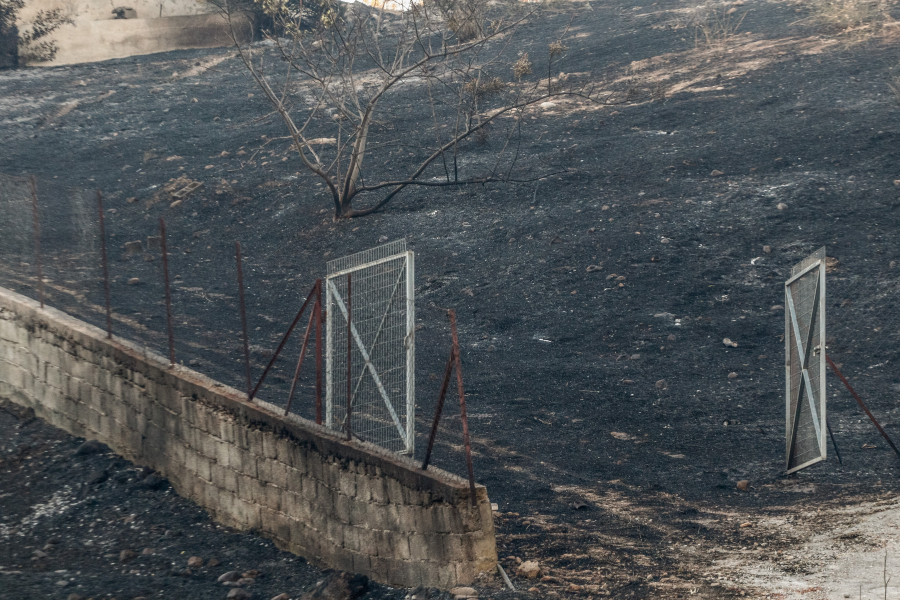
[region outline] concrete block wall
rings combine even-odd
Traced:
[[[395,586],[451,587],[471,583],[478,572],[495,569],[497,557],[490,503],[484,486],[476,486],[476,507],[471,506],[467,481],[432,467],[423,472],[412,461],[368,444],[346,442],[329,430],[297,417],[283,417],[274,406],[260,400],[250,405],[238,391],[144,351],[122,339],[107,340],[104,331],[0,287],[0,396],[34,409],[38,416],[75,435],[101,441],[129,460],[149,466],[167,477],[177,492],[207,509],[217,521],[238,529],[255,529],[278,545],[323,566],[365,574],[375,580]]]

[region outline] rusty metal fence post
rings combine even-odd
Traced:
[[[39,214],[36,187],[36,180],[33,174],[30,179],[32,204],[34,239],[39,295],[40,307],[44,309],[44,285],[42,273],[41,246],[40,245],[40,231]]]
[[[107,331],[107,338],[111,340],[112,336],[111,301],[110,296],[110,287],[106,244],[106,242],[103,200],[101,190],[97,190],[101,251],[101,257],[103,272],[106,319]]]
[[[164,218],[160,217],[159,221],[160,231],[160,239],[162,258],[162,266],[164,278],[165,296],[169,353],[170,365],[175,366],[174,331],[172,314],[168,264],[168,257],[166,235],[166,228]]]
[[[251,400],[251,376],[249,346],[245,301],[242,265],[241,245],[239,241],[235,241],[238,284],[240,313],[242,328],[243,347],[245,363],[246,385],[246,389],[248,401]]]
[[[470,491],[470,501],[472,506],[476,505],[474,473],[467,416],[459,345],[457,333],[455,310],[449,309],[448,314],[450,321],[453,344],[453,352],[456,358],[456,368],[458,391],[459,397],[465,450]]]

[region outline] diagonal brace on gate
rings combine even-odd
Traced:
[[[810,409],[817,438],[821,438],[820,424],[815,405],[815,399],[808,371],[809,362],[814,350],[810,348],[815,330],[815,324],[819,306],[820,289],[819,280],[817,276],[813,303],[805,343],[800,331],[798,318],[793,299],[793,295],[789,286],[785,288],[790,317],[799,358],[802,366],[801,370],[803,385],[798,387],[796,399],[792,438],[796,436],[799,420],[804,388]],[[818,263],[814,263],[807,270],[818,267]],[[796,278],[806,273],[800,273]],[[793,446],[790,454],[793,456]]]
[[[370,356],[355,326],[352,322],[350,328],[352,336],[360,353],[364,360],[366,369],[369,371],[398,431],[405,439],[406,433],[393,407],[389,397],[384,387],[380,377],[371,361]],[[334,283],[329,279],[327,283],[335,300],[336,304],[346,321],[348,318],[348,311]]]

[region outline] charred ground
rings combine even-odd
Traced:
[[[604,586],[590,594],[675,596],[769,593],[781,578],[816,572],[817,566],[783,556],[824,523],[843,524],[842,506],[863,506],[897,494],[897,459],[833,380],[828,414],[844,458],[843,468],[834,459],[784,480],[783,339],[783,283],[792,265],[823,244],[839,262],[829,277],[830,354],[853,376],[891,433],[897,416],[896,374],[868,380],[868,367],[896,360],[896,297],[900,160],[900,105],[885,82],[899,61],[893,26],[855,37],[834,33],[809,20],[805,8],[789,2],[738,2],[746,17],[726,48],[698,47],[681,3],[590,3],[550,11],[518,34],[538,46],[551,42],[577,12],[560,68],[571,73],[597,73],[654,91],[647,100],[605,109],[569,102],[523,115],[529,134],[522,152],[544,164],[568,164],[571,173],[530,185],[406,191],[373,217],[332,223],[330,199],[293,156],[280,124],[228,49],[177,52],[81,66],[4,73],[0,79],[1,172],[8,190],[23,189],[23,176],[35,174],[41,199],[50,304],[101,325],[97,252],[79,224],[96,188],[104,191],[112,252],[113,300],[118,332],[161,349],[166,339],[158,261],[125,256],[123,243],[155,234],[158,216],[169,223],[179,358],[230,384],[242,387],[232,243],[239,238],[247,251],[255,368],[257,375],[326,260],[405,236],[416,253],[419,433],[426,432],[449,345],[444,308],[457,309],[478,477],[497,504],[500,555],[542,560],[553,579],[538,585],[541,593],[581,593],[569,584]],[[26,236],[19,249],[4,246],[4,284],[33,296],[34,276]],[[463,473],[458,418],[451,414],[442,425],[437,465]],[[203,190],[174,208],[159,190],[181,175],[204,182]],[[427,138],[425,132],[380,167],[403,172]],[[412,89],[390,118],[428,121]],[[500,139],[469,146],[473,166],[487,165]],[[289,366],[282,367],[265,396],[285,395]],[[774,572],[769,579],[739,576],[749,563]],[[735,490],[738,480],[750,480],[749,491]],[[14,222],[30,226],[30,212]]]

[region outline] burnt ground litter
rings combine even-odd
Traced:
[[[846,34],[816,23],[800,3],[754,1],[735,4],[746,17],[723,49],[701,45],[679,2],[560,4],[524,26],[518,36],[542,48],[572,21],[559,69],[578,74],[599,72],[648,91],[629,104],[597,108],[566,102],[527,113],[522,154],[539,166],[565,164],[570,172],[531,184],[405,190],[378,214],[333,223],[330,198],[289,149],[283,128],[230,49],[182,51],[84,65],[5,72],[0,77],[0,177],[21,196],[32,173],[38,180],[49,304],[103,327],[92,205],[95,188],[104,193],[116,332],[165,355],[165,320],[158,253],[126,254],[123,243],[155,235],[159,216],[167,219],[178,359],[236,388],[244,387],[233,259],[235,239],[244,245],[254,371],[258,376],[326,261],[404,236],[416,254],[418,453],[421,457],[450,343],[445,308],[457,310],[477,477],[497,504],[498,548],[508,573],[522,560],[541,560],[544,580],[514,580],[521,593],[626,597],[714,597],[767,594],[757,583],[721,583],[722,553],[744,553],[782,573],[803,576],[816,566],[780,558],[839,507],[894,498],[899,461],[830,373],[828,417],[842,455],[787,478],[784,472],[783,286],[792,265],[823,245],[828,253],[828,349],[892,435],[898,436],[897,309],[900,105],[887,84],[899,62],[894,26]],[[28,204],[7,221],[2,284],[36,298]],[[458,411],[443,419],[434,464],[464,475]],[[382,165],[401,174],[432,138],[424,127]],[[427,106],[410,91],[390,116],[397,123],[427,123]],[[178,206],[163,197],[163,186],[182,175],[205,186]],[[504,140],[489,138],[465,148],[475,168],[487,164]],[[286,396],[292,366],[286,360],[261,393],[268,399]],[[30,501],[42,502],[71,481],[44,463],[50,483]],[[290,561],[257,537],[258,561]],[[311,380],[301,384],[300,414],[310,415]],[[58,598],[66,595],[33,579],[21,584]],[[129,497],[109,483],[109,511]],[[502,595],[499,578],[481,579],[485,594]],[[5,514],[21,495],[0,496]],[[303,582],[314,575],[293,565]],[[4,474],[23,468],[6,461]],[[42,428],[48,440],[67,439]]]

